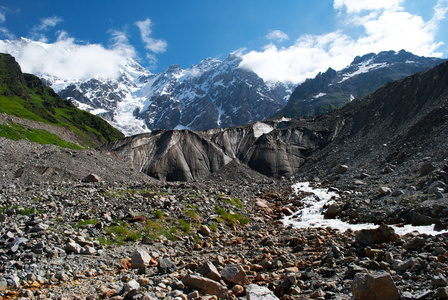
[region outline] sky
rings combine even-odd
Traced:
[[[0,0],[0,40],[13,40],[22,37],[50,44],[45,51],[34,48],[22,49],[16,58],[24,71],[30,73],[43,72],[68,79],[92,77],[114,77],[126,57],[131,57],[153,73],[158,73],[175,63],[185,69],[208,57],[224,60],[230,53],[241,55],[243,60],[240,66],[254,71],[265,80],[299,83],[331,67],[337,70],[347,66],[355,56],[375,52],[404,49],[420,56],[448,57],[448,0],[283,0],[279,1],[267,0],[158,0],[107,1],[65,0]],[[5,43],[0,45],[0,52],[5,52]]]

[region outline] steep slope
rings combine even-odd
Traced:
[[[287,104],[276,116],[298,117],[308,115],[318,115],[342,106],[354,99],[358,97],[367,95],[390,82],[427,70],[443,62],[444,59],[420,57],[403,50],[399,52],[389,51],[376,54],[372,53],[360,57],[356,57],[352,63],[346,68],[340,71],[336,71],[330,68],[325,73],[320,73],[313,79],[309,79],[297,87],[292,94]]]
[[[343,108],[320,116],[297,119],[278,118],[268,121],[254,123],[234,128],[216,129],[201,132],[179,131],[165,131],[137,136],[105,145],[104,149],[114,151],[126,160],[131,161],[134,167],[162,180],[182,180],[197,179],[218,170],[231,161],[246,165],[263,174],[274,177],[291,176],[297,173],[308,175],[331,175],[336,162],[349,164],[355,168],[384,168],[386,160],[393,161],[406,158],[411,153],[425,153],[432,156],[436,151],[438,156],[446,157],[447,153],[445,142],[448,138],[448,63],[446,62],[431,70],[394,82],[366,97],[355,100]]]
[[[0,113],[16,116],[17,117],[52,125],[60,127],[62,131],[73,131],[76,136],[78,146],[86,147],[87,146],[94,147],[118,138],[123,136],[120,132],[111,126],[105,121],[100,118],[89,113],[76,108],[71,102],[60,97],[53,90],[49,88],[36,76],[22,73],[20,67],[12,56],[8,54],[0,54]],[[27,137],[31,140],[40,133],[43,144],[55,136],[44,132],[35,132],[30,134],[30,131],[23,127],[23,121],[20,126],[13,122],[10,118],[8,122],[2,122],[2,127],[1,136],[17,138],[22,138]],[[27,127],[34,127],[29,122]],[[57,141],[64,145],[62,141]]]

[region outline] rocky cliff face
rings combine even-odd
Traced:
[[[356,57],[349,66],[339,71],[334,70],[330,68],[324,73],[319,73],[314,79],[308,79],[297,87],[292,94],[287,104],[276,116],[298,117],[309,115],[316,115],[321,114],[342,106],[358,97],[365,96],[375,91],[386,84],[429,69],[443,62],[443,59],[422,57],[411,54],[403,50],[399,52],[391,51],[381,52],[377,54],[371,53],[360,57]]]
[[[218,170],[231,161],[235,161],[268,176],[278,177],[296,174],[304,163],[308,171],[318,174],[332,169],[335,162],[349,162],[353,165],[372,164],[383,164],[386,157],[403,158],[408,153],[417,151],[411,144],[422,146],[434,142],[433,146],[443,152],[443,139],[448,137],[447,127],[447,101],[448,63],[444,63],[430,71],[418,74],[390,84],[371,95],[354,101],[343,108],[320,116],[297,119],[279,118],[232,128],[195,132],[187,131],[158,131],[121,140],[107,145],[105,149],[115,151],[124,158],[131,161],[135,168],[161,180],[188,180],[201,178]]]

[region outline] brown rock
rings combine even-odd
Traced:
[[[356,234],[355,238],[357,242],[363,245],[380,244],[386,242],[393,242],[398,240],[399,236],[395,232],[393,228],[383,224],[378,227],[379,228],[373,229],[365,229],[361,230]]]
[[[208,261],[207,261],[199,267],[197,271],[202,275],[207,278],[217,281],[221,280],[221,276],[220,274],[212,262]]]
[[[185,285],[195,289],[199,289],[203,291],[203,292],[207,294],[214,295],[221,299],[232,299],[229,293],[227,288],[219,283],[213,280],[199,276],[190,274],[185,276],[182,281]]]
[[[392,277],[388,273],[384,272],[378,272],[376,273],[360,273],[356,274],[352,283],[351,289],[355,300],[399,300],[400,296],[398,290],[393,281]]]

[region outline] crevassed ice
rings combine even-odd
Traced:
[[[315,188],[311,187],[309,182],[299,182],[292,186],[295,194],[302,192],[312,193],[313,194],[302,199],[304,207],[290,216],[284,217],[282,221],[285,226],[289,226],[291,225],[296,228],[321,227],[323,228],[328,227],[342,231],[350,229],[354,231],[377,228],[379,226],[371,223],[355,224],[350,224],[337,219],[324,219],[323,211],[323,207],[332,203],[334,199],[338,197],[338,194],[328,191],[328,189]],[[444,233],[448,231],[433,231],[433,225],[425,226],[414,226],[410,225],[398,226],[392,225],[396,233],[400,235],[415,231],[426,234],[433,235]]]

